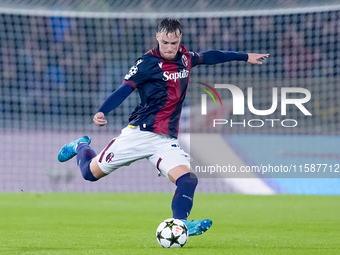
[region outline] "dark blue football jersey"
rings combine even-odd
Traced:
[[[136,61],[124,78],[123,84],[128,84],[139,91],[141,102],[130,115],[129,121],[131,125],[140,126],[141,130],[164,134],[177,138],[182,105],[185,98],[189,80],[191,68],[201,63],[200,54],[193,52],[189,52],[184,46],[180,45],[176,57],[172,60],[166,60],[161,56],[157,47],[149,51]]]

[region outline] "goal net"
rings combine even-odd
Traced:
[[[213,86],[217,84],[235,84],[243,91],[247,103],[247,87],[253,87],[253,108],[265,110],[271,108],[273,101],[273,86],[277,87],[279,92],[285,87],[299,87],[310,91],[313,98],[303,105],[312,113],[312,117],[302,116],[300,107],[287,106],[287,119],[295,119],[300,125],[293,130],[285,128],[281,123],[280,93],[277,110],[269,118],[280,119],[278,128],[272,128],[269,121],[260,129],[250,129],[248,123],[249,119],[259,119],[247,111],[243,118],[235,118],[235,122],[245,121],[246,128],[229,129],[226,124],[222,129],[223,133],[246,134],[304,135],[323,136],[336,140],[339,133],[340,94],[338,86],[340,20],[340,6],[332,1],[326,1],[321,5],[316,1],[291,1],[285,5],[280,1],[272,1],[269,6],[267,1],[216,1],[175,1],[171,2],[149,1],[78,1],[38,0],[34,1],[6,0],[0,3],[0,135],[2,145],[0,191],[169,191],[174,188],[166,179],[157,177],[157,171],[145,160],[135,163],[128,168],[121,169],[98,183],[87,183],[82,180],[74,161],[61,164],[56,160],[58,151],[62,145],[82,135],[89,134],[93,141],[93,147],[97,153],[128,124],[128,116],[139,102],[138,93],[134,93],[125,100],[121,106],[109,114],[107,126],[101,128],[92,124],[92,118],[105,98],[121,84],[123,78],[137,58],[156,45],[155,35],[158,22],[165,17],[176,17],[183,23],[183,44],[190,50],[198,52],[215,49],[272,54],[260,67],[238,62],[227,63],[214,66],[198,66],[192,70],[189,96],[184,105],[180,132],[211,132],[208,126],[197,121],[190,114],[190,108],[201,107],[202,83]],[[238,192],[237,188],[225,184],[223,179],[202,179],[201,191],[228,192]],[[224,106],[215,112],[208,97],[208,114],[216,114],[215,119],[230,119],[232,108],[231,94],[225,93]],[[339,159],[338,151],[326,154]],[[260,125],[261,122],[252,121],[250,125]]]

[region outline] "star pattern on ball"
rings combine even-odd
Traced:
[[[174,224],[173,219],[172,221],[166,222],[168,228],[169,227],[171,230]]]
[[[179,240],[180,236],[176,236],[172,233],[171,232],[171,237],[170,238],[166,238],[166,241],[167,239],[170,243],[170,248],[173,244],[177,243],[175,244],[179,244],[178,238]]]
[[[158,231],[160,232],[157,232],[157,239],[160,240],[165,238],[162,236],[162,231]]]
[[[171,218],[164,220],[158,227],[156,233],[156,237],[159,244],[164,248],[179,248],[183,247],[186,243],[188,239],[188,233],[187,228],[184,222],[180,220],[172,218]]]

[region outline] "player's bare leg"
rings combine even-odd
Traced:
[[[189,167],[185,165],[180,165],[170,170],[168,174],[169,179],[177,185],[177,188],[174,195],[172,203],[173,218],[180,219],[185,223],[189,231],[189,236],[193,236],[202,234],[210,228],[212,224],[212,219],[207,219],[199,221],[194,221],[188,222],[187,219],[190,213],[191,209],[193,205],[193,199],[195,190],[198,182],[197,177],[193,172],[191,172]]]
[[[96,177],[98,179],[103,177],[107,175],[107,174],[104,173],[100,168],[97,161],[97,157],[96,157],[92,159],[90,163],[90,169],[94,177]]]
[[[174,183],[176,183],[177,179],[183,175],[191,172],[188,166],[184,165],[180,165],[170,170],[168,174],[169,180],[173,182]]]

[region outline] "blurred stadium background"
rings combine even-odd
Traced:
[[[133,93],[127,100],[108,117],[109,124],[101,129],[92,123],[92,117],[105,98],[121,84],[123,78],[136,58],[156,45],[155,34],[158,21],[165,17],[179,18],[184,25],[183,44],[190,50],[199,52],[211,49],[219,49],[249,52],[270,53],[271,57],[260,68],[236,62],[212,66],[199,66],[192,70],[191,84],[202,82],[210,84],[219,83],[233,83],[244,89],[251,84],[260,88],[255,100],[260,108],[269,109],[271,101],[271,87],[287,85],[287,81],[310,90],[313,97],[310,108],[314,116],[293,134],[284,129],[261,129],[261,133],[251,137],[254,144],[262,144],[268,136],[277,136],[288,143],[304,144],[301,154],[313,147],[320,147],[317,154],[310,152],[314,159],[320,157],[321,162],[340,162],[339,139],[339,114],[340,110],[338,81],[339,75],[340,4],[336,1],[281,0],[271,1],[210,1],[206,0],[172,1],[137,1],[133,0],[117,1],[85,0],[2,0],[0,4],[0,136],[1,145],[0,192],[172,192],[175,186],[166,179],[157,176],[158,172],[145,159],[123,168],[96,183],[90,183],[83,180],[73,160],[62,164],[57,161],[57,153],[63,144],[85,134],[92,137],[94,151],[99,152],[127,123],[128,116],[139,101],[137,93]],[[326,179],[246,179],[202,178],[198,188],[198,192],[221,192],[259,194],[287,193],[292,194],[340,194],[340,183],[338,178]],[[267,157],[273,157],[271,147],[261,150],[256,146],[250,147],[245,143],[247,131],[240,130],[225,139],[226,145],[233,152],[231,161],[245,154],[252,155],[256,152]],[[190,100],[186,100],[181,126],[181,145],[189,150]]]

